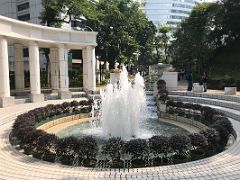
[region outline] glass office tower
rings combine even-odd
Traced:
[[[189,16],[190,13],[194,6],[199,3],[203,2],[203,0],[145,0],[143,4],[144,4],[143,10],[146,12],[148,18],[156,25],[169,25],[175,27],[179,25],[182,20]]]

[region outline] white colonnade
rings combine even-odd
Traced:
[[[37,102],[44,101],[44,96],[41,92],[40,66],[39,47],[44,48],[50,48],[51,89],[58,92],[59,98],[64,99],[72,97],[69,87],[68,64],[68,49],[82,49],[83,53],[83,77],[84,89],[88,91],[95,91],[96,87],[95,62],[95,55],[96,37],[97,33],[95,32],[73,31],[47,27],[39,25],[23,22],[5,17],[0,16],[0,107],[4,107],[9,106],[15,103],[15,98],[10,96],[10,83],[9,72],[8,49],[9,44],[13,45],[14,49],[14,64],[15,84],[16,92],[25,91],[23,47],[28,47],[29,53],[30,88],[30,96],[32,102]]]

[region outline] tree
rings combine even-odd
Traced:
[[[223,20],[222,25],[223,23],[223,29],[226,34],[226,39],[225,39],[228,43],[232,43],[233,41],[240,40],[240,21],[239,23],[240,15],[240,1],[238,0],[222,0],[223,5],[222,8],[223,16]]]
[[[124,0],[120,1],[116,0],[101,0],[96,4],[96,8],[99,13],[97,19],[86,22],[96,31],[98,31],[98,35],[97,39],[98,45],[96,49],[97,54],[102,60],[110,62],[110,69],[114,67],[115,62],[124,63],[124,64],[133,63],[135,58],[134,55],[135,52],[139,51],[141,55],[140,56],[146,52],[152,52],[148,50],[153,48],[150,45],[153,41],[155,31],[153,25],[147,19],[145,14],[141,10],[138,3],[134,2],[131,0]]]
[[[188,18],[182,22],[180,27],[174,35],[174,39],[176,39],[172,42],[171,49],[171,55],[173,59],[173,64],[178,67],[185,69],[195,70],[199,72],[202,72],[209,68],[211,58],[212,58],[217,47],[217,43],[213,40],[210,40],[211,35],[215,27],[215,22],[218,12],[219,5],[215,3],[202,3],[194,8]]]
[[[168,63],[168,54],[169,46],[171,35],[173,29],[169,26],[161,26],[157,29],[157,33],[155,39],[155,46],[157,54],[157,56],[159,60],[161,59],[164,63]],[[161,55],[163,51],[163,58]]]
[[[40,18],[43,24],[50,26],[58,27],[65,22],[69,22],[73,19],[82,16],[86,17],[86,24],[94,30],[98,32],[97,41],[98,45],[96,48],[96,53],[102,61],[108,61],[110,65],[110,69],[114,67],[115,62],[119,62],[121,64],[138,63],[133,60],[135,60],[134,53],[139,52],[140,56],[139,59],[142,64],[145,64],[149,61],[153,61],[152,51],[155,32],[155,28],[152,22],[149,22],[145,15],[140,8],[138,3],[137,3],[132,0],[101,0],[96,3],[91,3],[87,0],[43,0],[43,11]],[[46,52],[47,57],[49,52]]]

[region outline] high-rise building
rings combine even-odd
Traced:
[[[183,19],[187,18],[189,15],[194,6],[199,3],[204,2],[204,0],[142,0],[142,4],[144,4],[143,9],[145,12],[147,16],[156,26],[163,25],[167,25],[175,27],[179,25]]]

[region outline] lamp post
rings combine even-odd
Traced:
[[[138,60],[140,53],[138,50],[132,54],[136,56],[135,63],[138,70],[138,65],[137,67],[138,63]]]
[[[103,67],[102,67],[104,64],[103,60],[102,62],[101,60],[99,64],[100,66],[100,85],[103,79],[102,76],[103,71],[102,73]]]

